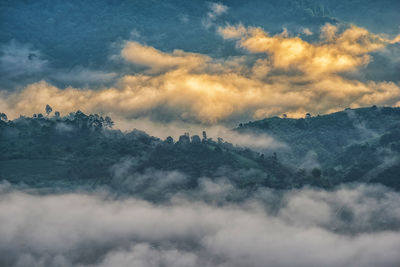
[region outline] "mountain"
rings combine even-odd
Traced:
[[[6,180],[10,183],[42,188],[51,187],[73,188],[79,186],[91,187],[106,186],[122,192],[143,194],[150,199],[161,197],[160,191],[174,193],[184,190],[191,190],[199,187],[205,178],[213,180],[227,180],[239,188],[249,191],[253,191],[259,188],[276,188],[280,189],[297,188],[306,185],[328,188],[343,183],[353,182],[380,183],[396,189],[400,189],[400,108],[374,107],[369,108],[349,109],[331,114],[313,117],[309,115],[303,119],[280,118],[276,117],[242,124],[236,129],[239,133],[268,134],[277,140],[286,144],[286,148],[264,154],[225,142],[220,138],[213,140],[204,132],[202,137],[185,133],[177,141],[169,137],[164,140],[151,136],[141,131],[124,132],[112,129],[113,123],[109,117],[104,118],[96,114],[87,115],[79,111],[71,113],[66,117],[37,115],[10,120],[3,115],[0,121],[0,180]],[[161,182],[166,186],[160,188],[155,186]]]
[[[206,177],[212,179],[226,178],[243,188],[254,188],[261,186],[284,188],[289,184],[292,176],[290,168],[284,166],[277,160],[276,155],[265,156],[249,149],[235,146],[220,139],[215,141],[207,137],[205,131],[202,138],[196,135],[191,137],[186,133],[175,142],[170,136],[164,141],[137,130],[126,133],[111,129],[113,122],[109,117],[104,118],[98,115],[87,115],[78,111],[65,117],[47,117],[40,114],[31,118],[23,117],[10,121],[0,120],[0,180],[6,180],[13,183],[39,187],[60,186],[95,186],[102,185],[116,188],[123,191],[134,192],[141,187],[150,187],[152,176],[158,176],[167,179],[168,175],[157,175],[161,172],[165,174],[175,173],[185,178],[177,184],[173,183],[174,190],[189,190],[197,187],[199,179]]]
[[[344,182],[378,182],[400,190],[400,108],[374,106],[369,108],[349,109],[332,114],[312,116],[308,113],[305,118],[295,119],[274,117],[238,125],[236,130],[240,132],[266,133],[278,140],[287,144],[290,149],[280,152],[287,163],[298,167],[300,171],[305,172],[307,168],[314,167],[322,169],[322,176],[327,178],[333,184],[338,184]]]

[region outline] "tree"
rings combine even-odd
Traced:
[[[318,168],[314,168],[311,173],[314,178],[320,178],[322,173],[320,169]]]
[[[56,118],[59,118],[60,116],[60,112],[56,111],[55,112],[54,114]]]
[[[165,143],[170,144],[174,144],[174,141],[172,137],[170,136],[168,136],[165,141]]]
[[[216,153],[221,154],[223,153],[222,149],[218,146],[216,146],[214,150]]]
[[[202,132],[203,140],[201,141],[206,142],[207,140],[207,136],[206,131],[204,131]]]
[[[190,138],[192,139],[192,144],[200,144],[201,142],[201,140],[199,136],[198,135],[194,135]]]
[[[185,134],[180,136],[179,139],[178,144],[185,145],[189,144],[190,142],[190,140],[189,133],[185,133]]]
[[[4,113],[0,113],[0,121],[2,121],[7,122],[8,120],[7,115]]]
[[[108,116],[106,116],[104,120],[105,127],[108,128],[112,128],[114,124],[114,123],[110,117]]]
[[[304,119],[302,118],[301,118],[297,120],[296,121],[294,125],[296,128],[303,130],[306,128],[306,124]]]
[[[51,109],[50,105],[47,104],[45,108],[45,113],[46,111],[47,117],[52,111],[52,107]]]
[[[306,118],[311,118],[311,114],[309,113],[307,113],[306,116]]]

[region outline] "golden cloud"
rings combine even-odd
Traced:
[[[45,105],[49,104],[64,114],[79,109],[85,112],[93,112],[106,113],[116,117],[133,118],[149,118],[155,120],[180,120],[212,124],[261,118],[284,113],[293,117],[303,117],[305,113],[310,112],[314,114],[331,112],[348,107],[356,107],[370,105],[397,105],[400,101],[400,85],[390,82],[364,82],[347,78],[338,73],[346,71],[356,71],[370,61],[370,52],[383,48],[393,41],[370,33],[364,29],[353,26],[340,33],[335,26],[327,25],[321,30],[322,40],[318,43],[309,43],[297,37],[289,37],[287,33],[272,36],[258,28],[247,28],[240,25],[220,28],[219,31],[223,37],[237,39],[238,45],[252,53],[266,53],[252,62],[250,57],[238,57],[225,60],[217,60],[205,55],[176,50],[169,53],[134,42],[127,42],[121,53],[122,57],[131,63],[148,67],[147,71],[139,74],[123,76],[114,87],[101,90],[85,90],[73,88],[59,89],[45,82],[41,82],[30,85],[20,92],[12,93],[1,93],[0,107],[11,115],[41,113]]]
[[[156,72],[168,70],[175,68],[181,68],[192,69],[204,65],[212,59],[208,56],[192,53],[188,53],[181,50],[175,50],[171,53],[165,53],[158,50],[152,47],[142,45],[136,42],[127,42],[121,52],[122,57],[126,60],[135,64],[144,66],[149,67],[151,72]]]
[[[365,29],[354,26],[352,26],[339,34],[337,27],[327,23],[321,30],[321,42],[315,44],[306,42],[298,37],[288,37],[286,31],[282,34],[271,36],[259,28],[250,27],[246,28],[241,24],[237,26],[228,26],[223,28],[219,28],[219,32],[225,39],[238,39],[239,46],[253,53],[265,53],[269,55],[274,68],[286,70],[292,69],[300,71],[309,75],[317,75],[327,73],[331,73],[356,70],[361,66],[367,65],[371,59],[369,53],[383,48],[388,44],[396,40],[389,40],[377,35],[370,33]]]

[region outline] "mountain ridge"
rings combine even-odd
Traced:
[[[350,109],[330,114],[300,119],[294,119],[273,117],[244,124],[234,130],[240,133],[265,133],[286,144],[290,149],[277,149],[274,153],[270,151],[258,152],[226,142],[221,138],[214,142],[204,131],[202,139],[198,135],[189,136],[188,132],[175,141],[170,137],[162,140],[137,130],[126,133],[112,129],[113,123],[109,117],[104,118],[96,114],[87,115],[79,111],[71,113],[65,117],[36,115],[30,118],[22,116],[14,120],[7,120],[5,114],[0,121],[0,178],[16,184],[26,184],[39,187],[54,186],[108,186],[127,192],[136,192],[141,188],[149,188],[154,182],[151,176],[159,177],[158,173],[177,173],[185,178],[169,186],[175,192],[182,190],[191,190],[199,186],[199,181],[205,177],[215,180],[226,179],[242,188],[253,191],[261,187],[283,189],[297,188],[308,185],[326,188],[348,182],[379,183],[400,190],[399,174],[400,168],[400,108],[378,107],[374,106],[369,108]],[[138,182],[143,176],[147,177],[145,181]]]

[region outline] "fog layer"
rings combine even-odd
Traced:
[[[244,203],[236,204],[225,202],[214,204],[198,201],[188,196],[175,196],[163,204],[155,204],[131,197],[116,197],[106,192],[48,193],[19,189],[3,183],[0,195],[0,266],[7,266],[396,266],[400,261],[400,206],[400,194],[380,186],[361,186],[341,187],[331,192],[313,189],[305,189],[290,191],[284,193],[270,190],[258,191]],[[208,181],[200,194],[223,194],[223,190],[232,190],[227,184],[222,190],[220,185]]]

